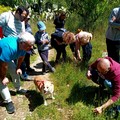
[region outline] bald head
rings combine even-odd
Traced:
[[[102,58],[101,58],[97,65],[97,69],[101,74],[105,74],[109,71],[110,65],[110,61],[108,59]]]

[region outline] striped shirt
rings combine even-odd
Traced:
[[[48,44],[45,43],[44,45],[43,43],[44,40],[48,40],[49,43],[50,41],[48,35],[48,33],[47,32],[43,32],[37,31],[35,34],[35,38],[38,49],[38,50],[43,51],[50,49],[49,48]]]
[[[22,32],[26,31],[25,30],[25,23],[20,21],[21,20],[16,19],[11,11],[7,11],[9,12],[5,12],[0,15],[0,25],[3,29],[3,32],[4,36],[16,36]]]

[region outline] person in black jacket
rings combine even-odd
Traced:
[[[56,53],[57,51],[55,63],[58,64],[58,63],[60,59],[61,54],[62,54],[63,62],[67,61],[66,60],[66,46],[71,43],[75,41],[75,36],[72,32],[68,32],[66,29],[62,28],[58,29],[57,28],[55,32],[51,34],[51,45],[54,49],[55,47]]]
[[[63,11],[61,14],[57,16],[54,20],[55,27],[56,29],[59,28],[64,28],[66,15]]]

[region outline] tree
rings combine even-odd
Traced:
[[[81,28],[85,30],[86,30],[90,31],[89,30],[94,24],[98,19],[101,15],[102,16],[106,9],[108,5],[109,1],[110,0],[66,0],[66,2],[68,6],[68,11],[72,12],[70,13],[74,13],[78,16],[76,17],[79,17],[81,21],[80,20],[79,26],[83,27]]]

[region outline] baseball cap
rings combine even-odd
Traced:
[[[45,24],[41,21],[40,20],[37,24],[38,29],[41,31],[46,29],[46,28]]]

